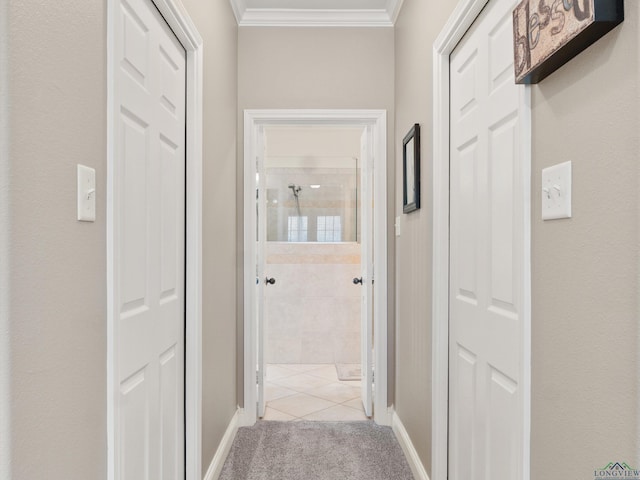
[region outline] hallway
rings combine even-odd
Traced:
[[[291,15],[296,25],[267,25],[254,9],[241,25],[236,3],[256,4],[259,0],[156,0],[174,34],[184,27],[194,36],[177,38],[187,50],[186,81],[202,98],[186,98],[186,114],[198,127],[188,130],[185,152],[196,159],[187,168],[188,221],[198,223],[187,233],[187,263],[185,309],[192,322],[186,328],[184,467],[186,480],[217,480],[237,431],[241,439],[256,406],[243,400],[257,368],[243,354],[256,344],[244,340],[244,286],[255,284],[255,274],[244,274],[245,150],[244,113],[256,109],[385,110],[387,270],[375,274],[386,279],[388,327],[375,333],[387,335],[386,370],[376,363],[376,375],[389,381],[376,410],[391,427],[417,480],[448,479],[447,418],[447,382],[433,373],[443,365],[436,351],[450,336],[440,313],[450,305],[437,296],[451,286],[433,276],[442,263],[448,269],[449,252],[436,249],[439,224],[449,222],[450,213],[435,204],[449,184],[449,168],[438,170],[448,156],[449,136],[436,134],[449,120],[440,122],[433,116],[450,105],[435,84],[451,72],[434,47],[463,14],[479,13],[487,2],[466,0],[378,0],[380,11],[393,6],[385,24],[368,11],[368,25],[330,13],[321,26],[304,16]],[[123,309],[108,294],[115,273],[108,262],[113,249],[112,175],[117,155],[110,134],[113,116],[124,114],[133,148],[159,138],[112,103],[114,61],[123,65],[138,84],[147,72],[147,33],[129,7],[143,0],[92,0],[68,2],[21,0],[0,1],[0,480],[114,480],[117,450],[108,445],[116,430],[110,382],[114,383],[112,317]],[[640,1],[626,0],[624,22],[539,83],[530,87],[530,171],[523,173],[531,194],[526,239],[530,244],[530,327],[527,346],[530,417],[524,419],[530,454],[520,469],[531,480],[575,478],[593,480],[594,471],[612,463],[640,466],[639,354],[640,190]],[[318,424],[307,420],[337,419],[340,410],[363,420],[354,386],[325,377],[320,367],[297,373],[280,364],[270,375],[268,420],[287,419],[279,425]],[[543,169],[572,161],[572,218],[543,221]],[[403,138],[415,123],[421,125],[421,209],[403,214]],[[95,202],[95,222],[78,221],[78,164],[95,170],[95,188],[86,194]],[[116,6],[126,11],[126,35],[139,42],[127,52],[129,64],[112,45]],[[128,307],[139,313],[146,308],[147,277],[134,278],[141,292]],[[131,190],[142,199],[131,212],[143,211],[158,195],[145,185]],[[130,388],[153,373],[140,363],[128,375]],[[159,427],[150,424],[150,430],[129,442],[137,446],[160,437]],[[530,0],[529,4],[563,7],[588,1]],[[496,85],[512,80],[510,70],[497,63]],[[478,372],[473,356],[462,350],[469,366],[463,380]],[[509,377],[492,372],[493,384],[510,389]],[[493,43],[504,46],[511,37],[508,23]],[[132,259],[159,265],[143,247]],[[160,236],[132,220],[131,226],[152,240]],[[299,375],[314,377],[316,385],[308,387],[296,382]],[[174,355],[165,345],[160,349],[164,366]],[[310,397],[316,406],[307,409],[293,400]],[[170,111],[177,105],[162,97],[159,108]],[[463,108],[471,117],[480,103],[467,102]],[[141,156],[132,173],[141,173],[147,158]],[[174,295],[165,285],[163,302]],[[170,61],[158,72],[166,78]],[[491,308],[506,311],[499,299]],[[173,151],[163,136],[162,149]]]
[[[377,426],[373,421],[363,422],[259,422],[252,427],[244,427],[239,430],[221,474],[220,480],[414,480],[413,474],[390,427]]]

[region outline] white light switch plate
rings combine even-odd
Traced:
[[[91,222],[95,221],[96,202],[95,179],[95,169],[82,165],[77,165],[77,219],[80,221],[86,221]]]
[[[542,170],[542,219],[546,220],[567,218],[571,218],[572,214],[571,207],[571,200],[572,166],[570,161],[546,168]]]
[[[401,216],[397,216],[395,220],[395,234],[396,236],[400,236],[401,234]]]

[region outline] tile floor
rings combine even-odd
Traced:
[[[360,395],[360,381],[342,381],[338,380],[335,364],[312,365],[306,364],[268,364],[266,368],[265,385],[265,397],[266,407],[264,420],[288,421],[304,420],[317,421],[348,421],[367,420],[363,410]]]

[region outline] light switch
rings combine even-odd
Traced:
[[[395,220],[395,234],[396,236],[400,236],[401,232],[401,216],[397,216]]]
[[[542,189],[541,193],[542,203],[542,219],[546,220],[567,218],[571,218],[572,214],[571,209],[571,192],[572,166],[570,161],[546,168],[542,170]]]
[[[95,221],[96,202],[95,177],[95,169],[82,165],[77,165],[77,219],[80,221],[86,221],[91,222]]]

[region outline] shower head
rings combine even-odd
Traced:
[[[293,195],[297,198],[299,193],[302,189],[302,187],[294,184],[289,184],[288,187],[289,188],[292,190]]]

